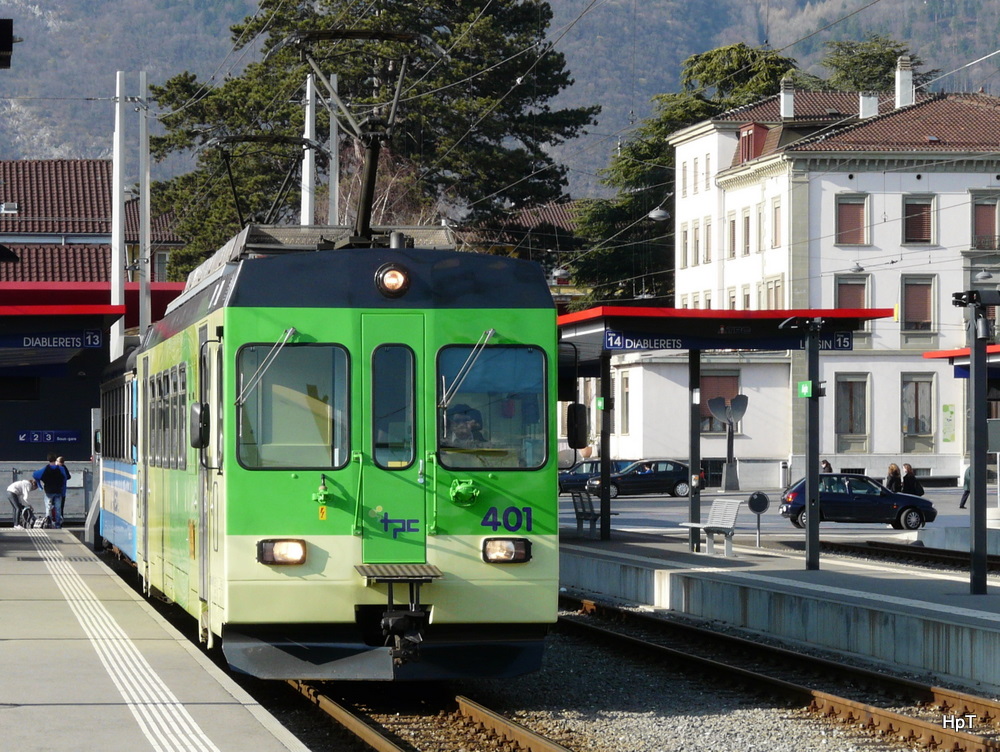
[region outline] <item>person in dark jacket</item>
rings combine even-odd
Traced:
[[[892,492],[897,493],[901,491],[902,487],[902,479],[899,467],[894,463],[890,463],[884,485]]]
[[[907,463],[903,463],[903,470],[901,489],[903,493],[919,496],[923,496],[924,490],[915,475],[911,465]]]
[[[58,528],[62,527],[61,502],[65,489],[66,477],[57,463],[57,456],[49,453],[47,465],[35,471],[32,475],[44,492],[46,503],[46,514],[52,521],[53,527]]]
[[[960,501],[959,508],[962,509],[966,508],[967,501],[970,495],[971,487],[971,465],[965,469],[963,484],[963,494]]]

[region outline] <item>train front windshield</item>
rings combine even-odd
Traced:
[[[348,362],[346,349],[333,345],[289,345],[277,352],[272,345],[247,345],[238,354],[239,389],[248,391],[239,413],[238,457],[243,466],[252,469],[298,467],[331,469],[344,466],[349,459],[347,426]]]
[[[541,467],[546,460],[545,354],[538,348],[497,346],[482,348],[470,346],[451,346],[441,350],[438,360],[438,443],[440,462],[447,468],[468,468],[528,469]]]

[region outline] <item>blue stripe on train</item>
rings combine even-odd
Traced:
[[[136,561],[136,529],[134,525],[129,523],[106,509],[102,509],[100,517],[100,535],[106,540],[116,547],[127,557],[132,561]]]

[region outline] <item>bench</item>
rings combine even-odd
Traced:
[[[724,548],[725,556],[729,557],[733,555],[732,544],[738,513],[743,500],[736,498],[721,498],[713,501],[707,521],[703,522],[681,522],[679,526],[691,529],[699,529],[704,531],[706,536],[706,552],[714,555],[714,535],[724,535]]]
[[[593,536],[596,532],[596,523],[600,518],[600,511],[594,508],[593,498],[589,492],[582,490],[580,491],[571,491],[571,495],[577,522],[577,529],[578,535],[583,535],[583,522],[590,522],[590,534]],[[617,515],[619,512],[611,512],[612,515]]]

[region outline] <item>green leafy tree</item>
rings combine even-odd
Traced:
[[[582,307],[609,302],[638,305],[669,305],[673,303],[674,240],[671,221],[654,222],[648,213],[657,207],[672,213],[675,169],[673,149],[665,139],[674,132],[735,107],[778,92],[781,78],[794,69],[795,61],[766,48],[751,48],[739,43],[687,58],[682,69],[683,92],[654,96],[654,112],[621,147],[602,174],[602,182],[617,189],[615,198],[584,203],[578,214],[578,234],[591,239],[591,248],[578,255],[572,265],[577,282],[591,286],[592,292],[578,305]]]
[[[152,97],[166,113],[160,118],[166,132],[152,143],[156,158],[191,150],[196,156],[196,170],[155,188],[159,210],[172,209],[178,218],[177,231],[190,243],[187,255],[177,254],[171,273],[175,279],[240,228],[228,174],[238,189],[243,219],[258,221],[268,215],[277,222],[293,219],[298,209],[297,180],[284,192],[283,180],[301,154],[301,145],[282,143],[280,138],[302,136],[302,87],[309,68],[296,45],[286,43],[293,33],[354,29],[421,34],[434,45],[416,45],[390,41],[331,40],[311,42],[307,50],[326,75],[337,74],[339,94],[360,123],[385,120],[400,71],[407,66],[396,120],[385,153],[394,174],[408,177],[388,183],[397,194],[379,196],[385,218],[409,221],[428,214],[428,207],[482,221],[508,208],[544,203],[563,196],[566,171],[547,154],[547,149],[579,134],[595,117],[600,108],[553,109],[549,100],[572,83],[563,56],[544,41],[552,13],[547,2],[500,0],[487,4],[466,0],[434,0],[419,4],[380,1],[362,6],[347,0],[262,0],[258,13],[232,28],[236,48],[258,43],[267,54],[265,61],[248,65],[243,74],[214,86],[185,72],[152,89]],[[234,136],[274,135],[274,144],[231,142]],[[327,116],[321,107],[317,133],[327,133]],[[212,147],[224,136],[226,150]],[[409,208],[394,215],[391,209],[401,205]]]
[[[827,83],[830,88],[842,91],[892,91],[895,85],[895,74],[898,58],[905,55],[910,57],[914,73],[914,84],[919,87],[937,76],[940,71],[936,69],[921,72],[916,69],[924,66],[922,59],[908,49],[907,45],[882,34],[870,33],[862,41],[832,41],[825,44],[827,52],[822,61],[822,65],[831,71]]]

